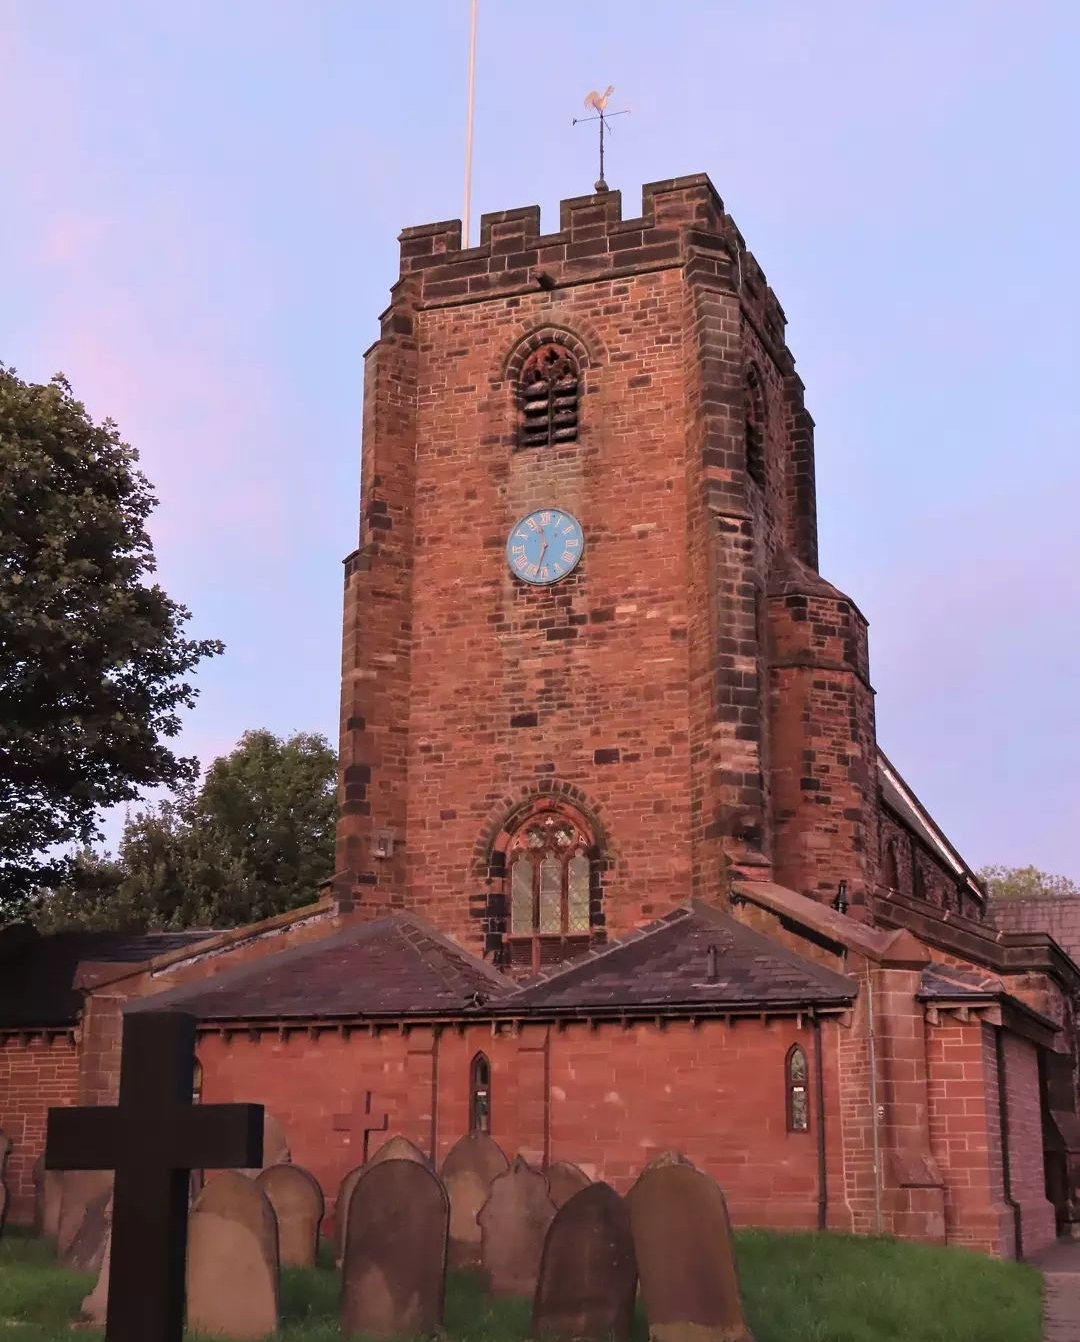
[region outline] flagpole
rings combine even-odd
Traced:
[[[467,249],[470,245],[471,217],[471,187],[474,109],[476,36],[477,24],[477,8],[478,0],[471,0],[468,77],[464,205],[463,218],[463,246]]]

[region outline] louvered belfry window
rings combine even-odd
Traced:
[[[542,346],[532,353],[522,369],[519,385],[520,411],[520,447],[542,447],[574,442],[577,438],[578,424],[579,373],[576,361],[565,347],[553,342]]]

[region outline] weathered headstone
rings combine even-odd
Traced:
[[[103,1256],[98,1278],[93,1289],[83,1300],[81,1306],[81,1316],[84,1321],[98,1327],[103,1327],[106,1323],[111,1253],[111,1216],[110,1226],[106,1234]]]
[[[710,1177],[684,1162],[645,1168],[627,1196],[643,1302],[649,1325],[651,1342],[753,1342],[744,1314],[727,1207],[722,1191]]]
[[[106,1335],[108,1342],[182,1342],[189,1174],[192,1169],[261,1164],[262,1109],[255,1105],[192,1105],[196,1020],[183,1013],[149,1011],[126,1016],[123,1029],[118,1105],[51,1109],[48,1114],[45,1165],[49,1169],[115,1171]]]
[[[187,1323],[191,1331],[208,1336],[241,1340],[263,1338],[277,1330],[279,1319],[278,1273],[255,1234],[241,1221],[209,1211],[194,1210],[189,1216],[187,1260]]]
[[[367,1170],[357,1185],[349,1204],[341,1303],[341,1331],[346,1336],[368,1335],[377,1337],[429,1335],[441,1326],[444,1308],[449,1202],[440,1180],[427,1165],[406,1159],[386,1160]]]
[[[549,1195],[546,1177],[518,1155],[507,1170],[494,1179],[489,1195],[478,1215],[481,1232],[481,1262],[487,1276],[489,1290],[492,1294],[532,1297],[535,1292],[545,1235],[557,1211]]]
[[[58,1236],[62,1201],[64,1173],[60,1171],[45,1169],[43,1151],[35,1161],[32,1171],[32,1178],[34,1190],[34,1229],[36,1234],[56,1240]]]
[[[324,1212],[324,1199],[321,1187],[313,1175],[298,1166],[290,1164],[273,1166],[263,1170],[255,1181],[269,1199],[276,1217],[281,1266],[314,1266],[316,1262],[320,1223]]]
[[[108,1171],[66,1171],[62,1180],[57,1236],[57,1253],[60,1264],[81,1271],[97,1271],[101,1263],[108,1226],[108,1208],[112,1191],[113,1177]]]
[[[566,1161],[558,1161],[547,1167],[545,1171],[548,1180],[550,1196],[556,1208],[560,1208],[577,1193],[591,1185],[591,1180],[577,1165]]]
[[[454,1268],[480,1264],[481,1234],[477,1216],[488,1197],[493,1180],[509,1167],[509,1161],[499,1146],[486,1134],[474,1133],[463,1137],[451,1148],[442,1165],[441,1176],[450,1201],[450,1233],[448,1255],[449,1266]]]
[[[256,1178],[262,1169],[289,1163],[291,1158],[289,1145],[283,1129],[277,1119],[267,1111],[264,1111],[263,1126],[263,1159],[261,1167],[246,1169],[239,1172],[251,1178]]]
[[[7,1159],[12,1147],[12,1141],[4,1131],[0,1128],[0,1234],[3,1233],[8,1200],[8,1191],[5,1180],[5,1167]]]
[[[533,1336],[569,1342],[587,1338],[591,1342],[626,1342],[631,1333],[637,1289],[637,1270],[629,1212],[623,1199],[608,1184],[597,1182],[578,1191],[557,1212],[545,1240],[533,1310]]]
[[[358,1181],[370,1169],[387,1160],[404,1159],[430,1167],[427,1156],[412,1142],[402,1136],[394,1136],[380,1148],[368,1162],[352,1169],[344,1176],[340,1184],[334,1206],[334,1232],[333,1237],[335,1262],[340,1268],[344,1259],[349,1204]]]
[[[273,1207],[262,1186],[238,1170],[227,1170],[214,1175],[207,1182],[194,1203],[193,1211],[211,1213],[244,1226],[254,1237],[276,1276],[279,1262],[278,1227]]]

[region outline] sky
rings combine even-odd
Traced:
[[[611,0],[549,6],[479,0],[472,238],[481,212],[539,203],[545,232],[558,229],[558,200],[592,190],[596,128],[571,124],[588,90],[615,85],[606,179],[623,192],[624,217],[638,213],[643,182],[707,171],[781,301],[816,432],[822,573],[853,597],[869,621],[880,743],[971,865],[1030,863],[1080,879],[1079,532],[1073,523],[1080,478],[1077,360],[1080,5],[1073,0]],[[400,228],[462,215],[469,0],[189,0],[184,6],[135,0],[4,0],[0,7],[0,360],[35,382],[63,370],[95,419],[115,418],[161,500],[150,527],[164,587],[193,611],[190,634],[223,638],[228,652],[203,668],[180,746],[208,763],[251,727],[336,734],[343,558],[357,543],[362,363],[396,274]]]

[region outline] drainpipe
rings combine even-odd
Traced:
[[[875,1234],[883,1234],[881,1175],[881,1160],[877,1082],[872,969],[868,961],[867,966],[867,1036],[873,1155],[875,1222]]]
[[[1015,1258],[1020,1261],[1023,1256],[1023,1234],[1021,1208],[1012,1195],[1009,1143],[1009,1127],[1004,1044],[1004,1029],[999,1027],[995,1030],[1000,1136],[1002,1155],[1002,1170],[1005,1200],[1012,1212],[1014,1224]]]
[[[811,1019],[814,1033],[814,1046],[816,1089],[818,1178],[818,1209],[817,1224],[819,1230],[825,1230],[827,1223],[828,1201],[826,1158],[826,1144],[822,1037],[820,1020],[816,1015]]]

